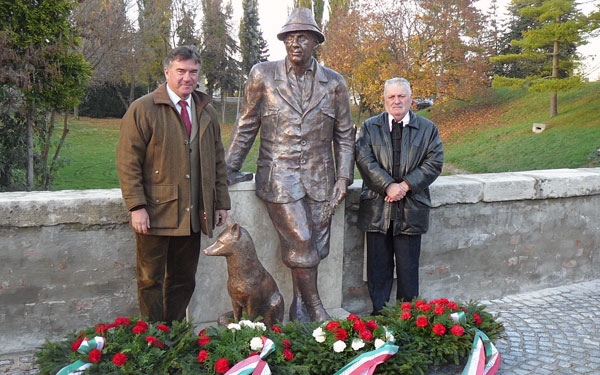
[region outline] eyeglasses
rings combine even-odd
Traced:
[[[294,43],[303,44],[304,44],[310,40],[310,35],[306,33],[290,33],[284,38],[284,42],[286,45],[290,45]]]

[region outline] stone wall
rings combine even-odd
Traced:
[[[424,236],[421,260],[421,294],[426,298],[446,297],[462,301],[488,299],[565,284],[600,278],[600,168],[535,171],[514,173],[444,176],[439,178],[431,188],[434,207],[431,214],[430,232]],[[117,316],[137,315],[137,301],[135,284],[135,245],[118,189],[77,191],[0,193],[0,335],[3,339],[2,354],[31,350],[48,340],[62,339],[67,331],[90,326],[99,321],[111,321]],[[345,207],[340,207],[334,217],[331,254],[319,267],[319,288],[326,307],[332,310],[340,307],[360,314],[370,311],[363,270],[363,234],[355,227],[361,181],[357,181],[351,188]],[[276,236],[262,204],[254,195],[252,182],[235,185],[231,189],[233,217],[251,233],[260,259],[277,281],[287,303],[291,292],[289,272],[281,262]],[[220,314],[232,309],[225,286],[227,277],[225,259],[202,256],[197,274],[197,288],[189,312],[190,318],[199,325],[212,324]],[[203,246],[209,245],[214,239],[203,238]]]

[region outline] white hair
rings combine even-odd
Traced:
[[[410,96],[412,93],[410,82],[407,79],[398,77],[394,77],[385,81],[384,88],[384,93],[385,93],[388,87],[391,86],[397,86],[401,85],[406,87]]]

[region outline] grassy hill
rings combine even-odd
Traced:
[[[583,88],[564,93],[559,93],[558,102],[559,115],[549,119],[549,94],[531,93],[517,91],[488,89],[469,101],[453,101],[434,106],[419,113],[431,119],[438,125],[445,147],[446,174],[456,170],[478,173],[600,166],[600,82],[586,84]],[[99,119],[82,118],[69,120],[70,132],[61,155],[65,164],[56,177],[51,190],[105,188],[115,188],[119,186],[115,168],[115,151],[119,130],[119,119]],[[226,112],[226,120],[222,127],[223,141],[227,146],[235,115],[236,105],[231,103]],[[255,146],[244,164],[244,170],[251,171],[255,169],[256,151]],[[544,131],[536,134],[532,132],[532,123],[543,123],[547,125]]]
[[[457,168],[474,173],[501,172],[546,169],[592,167],[600,167],[600,82],[588,83],[582,88],[558,95],[558,116],[549,118],[550,93],[530,93],[519,90],[512,91],[508,89],[495,90],[490,88],[471,100],[463,102],[455,101],[432,107],[422,114],[428,117],[438,125],[445,145],[445,162]],[[547,127],[540,133],[533,133],[532,128],[534,123],[543,123]]]

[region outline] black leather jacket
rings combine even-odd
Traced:
[[[410,112],[410,122],[404,128],[402,140],[401,180],[405,181],[411,188],[404,200],[401,220],[394,220],[393,235],[403,234],[414,235],[426,233],[429,225],[429,212],[431,205],[429,187],[441,173],[443,164],[443,146],[436,126],[429,120]],[[357,225],[362,231],[387,233],[390,223],[391,212],[393,204],[385,202],[386,189],[394,180],[392,176],[392,142],[388,122],[388,114],[384,112],[365,121],[361,127],[355,150],[356,163],[363,180]]]

